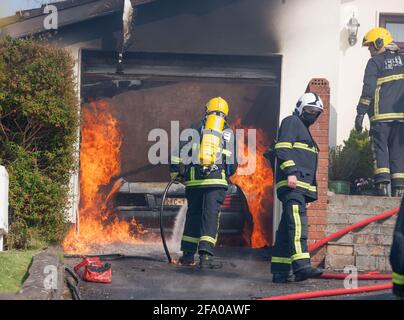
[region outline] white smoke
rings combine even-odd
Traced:
[[[175,221],[172,235],[168,243],[172,252],[179,252],[180,250],[181,240],[185,225],[185,223],[186,213],[188,208],[186,200],[184,204],[180,209]]]
[[[123,22],[123,49],[124,51],[131,37],[132,26],[134,15],[134,10],[132,6],[131,0],[126,0],[124,1]]]

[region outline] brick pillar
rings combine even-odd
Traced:
[[[308,234],[309,244],[310,245],[320,240],[326,236],[327,216],[327,202],[328,180],[328,172],[329,158],[328,154],[329,144],[329,126],[330,92],[329,82],[325,79],[312,79],[308,85],[306,92],[314,92],[320,96],[324,104],[324,112],[316,122],[315,124],[310,127],[311,134],[318,145],[320,150],[317,174],[318,192],[318,201],[312,204],[308,212],[308,216],[309,230]],[[325,254],[325,250],[324,248],[312,253],[312,260],[313,264],[318,265],[324,260]]]

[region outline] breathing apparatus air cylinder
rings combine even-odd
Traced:
[[[220,97],[216,97],[209,101],[206,106],[206,115],[204,127],[203,129],[199,155],[199,161],[204,173],[211,172],[214,167],[217,160],[217,157],[221,155],[220,151],[221,145],[221,139],[229,109],[227,101]]]

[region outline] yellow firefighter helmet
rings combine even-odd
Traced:
[[[206,113],[209,114],[207,113],[218,111],[216,112],[221,112],[226,116],[228,115],[229,109],[228,104],[225,99],[224,99],[220,97],[215,97],[208,102],[206,106]]]
[[[377,51],[383,48],[393,42],[393,38],[391,34],[387,29],[383,28],[373,28],[367,32],[363,39],[363,41],[362,45],[364,46],[368,46],[373,43]]]

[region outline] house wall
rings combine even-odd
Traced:
[[[134,42],[128,51],[200,53],[246,55],[269,55],[275,53],[283,55],[281,90],[280,120],[291,113],[298,98],[304,92],[309,81],[313,78],[326,78],[330,83],[330,145],[340,144],[349,134],[354,122],[355,110],[361,91],[363,72],[369,55],[366,49],[361,47],[361,39],[368,29],[378,25],[378,13],[383,12],[399,13],[404,11],[402,0],[279,0],[206,0],[202,1],[177,0],[174,6],[168,1],[147,4],[139,7],[135,23]],[[58,45],[69,48],[77,61],[76,71],[79,77],[80,64],[79,59],[79,48],[88,48],[115,51],[121,25],[121,17],[119,13],[105,17],[96,18],[61,29],[53,39]],[[361,24],[358,36],[358,42],[353,48],[348,45],[346,25],[354,11]],[[72,180],[72,194],[76,204],[78,198],[77,175]],[[73,206],[73,217],[77,206]],[[78,95],[80,86],[78,81]]]
[[[67,212],[66,211],[67,220],[73,223],[78,222],[78,209],[80,193],[79,190],[79,169],[77,165],[76,171],[71,175],[70,181],[69,196],[69,206]],[[66,48],[70,51],[71,55],[75,61],[74,73],[76,78],[76,84],[77,98],[80,102],[80,93],[81,85],[80,87],[81,77],[80,73],[81,69],[81,53],[80,46],[74,45]],[[79,145],[79,139],[77,139],[75,147],[75,158],[78,164],[79,158],[79,154],[80,150]],[[80,134],[80,130],[77,131],[77,138]],[[77,111],[80,112],[80,110]]]
[[[283,56],[281,90],[280,120],[291,113],[297,100],[306,89],[308,82],[314,78],[325,78],[329,80],[331,88],[331,117],[333,108],[337,105],[339,68],[337,63],[339,56],[339,16],[340,0],[311,0],[311,5],[307,7],[307,2],[296,0],[252,0],[194,1],[178,0],[176,7],[166,3],[154,3],[139,7],[135,22],[134,43],[127,51],[201,53],[214,54],[251,55],[268,55],[279,52]],[[114,51],[119,37],[121,18],[119,13],[105,18],[99,18],[81,23],[61,30],[55,40],[59,45],[73,48],[73,54],[77,57],[77,48],[87,48]],[[72,197],[73,205],[70,216],[76,217],[79,196],[78,189],[78,178],[76,174],[72,179]],[[279,215],[280,207],[278,202],[275,210]],[[335,126],[331,125],[331,134],[336,131]],[[322,11],[326,14],[317,14]]]
[[[310,80],[314,78],[327,78],[331,84],[331,106],[337,105],[338,71],[338,34],[339,16],[332,13],[339,12],[339,0],[312,0],[311,6],[300,0],[277,1],[249,0],[236,0],[193,2],[191,6],[188,1],[180,1],[177,6],[161,3],[147,5],[139,8],[134,35],[135,41],[128,51],[197,53],[243,55],[267,55],[279,52],[283,57],[282,69],[280,119],[292,113],[297,100],[305,91]],[[317,221],[310,231],[312,240],[319,240],[324,234],[324,217],[316,216]],[[114,36],[109,35],[106,29],[101,35],[103,39],[97,43],[105,50],[114,50]],[[275,209],[276,215],[275,226],[279,220],[280,206],[277,202]],[[313,16],[317,12],[328,12],[324,15],[316,15],[315,24],[312,19],[305,18]],[[112,32],[117,25],[110,20],[110,28]],[[328,149],[326,141],[321,141],[324,150]]]
[[[338,88],[338,53],[339,33],[338,29],[339,19],[339,0],[312,0],[308,1],[290,0],[278,6],[274,23],[279,42],[279,53],[283,55],[280,119],[284,118],[292,113],[299,98],[305,91],[309,81],[314,78],[324,78],[329,81],[331,89],[331,108],[338,104],[337,96]]]
[[[277,45],[270,25],[271,17],[275,12],[271,9],[273,5],[270,1],[252,0],[225,0],[220,2],[209,0],[202,2],[194,2],[192,6],[186,0],[176,6],[172,6],[162,3],[158,6],[151,4],[141,7],[138,12],[134,37],[134,45],[127,51],[158,52],[169,52],[219,54],[246,55],[267,55],[277,52]],[[53,40],[55,44],[68,48],[77,60],[77,70],[79,70],[78,48],[99,49],[115,52],[121,20],[121,16],[117,14],[103,18],[98,18],[61,29]],[[72,207],[69,211],[69,218],[74,222],[77,215],[79,198],[78,170],[71,180]],[[278,99],[277,94],[273,99]],[[246,11],[251,13],[246,15]],[[277,122],[278,115],[275,116]]]
[[[364,69],[369,56],[367,50],[361,47],[361,39],[367,30],[378,25],[378,17],[380,12],[404,13],[404,6],[401,0],[306,0],[207,0],[201,1],[177,0],[175,5],[168,1],[147,4],[139,7],[136,22],[134,44],[129,50],[142,51],[152,51],[254,55],[283,54],[281,110],[280,115],[281,119],[290,113],[309,80],[316,77],[329,79],[331,88],[331,120],[330,145],[340,144],[348,135],[353,126],[356,105],[360,96]],[[55,40],[62,45],[76,46],[80,43],[82,47],[115,50],[121,22],[120,13],[100,18],[92,19],[60,30]],[[346,25],[354,12],[360,23],[357,45],[352,47],[348,46]]]
[[[304,92],[309,81],[314,78],[325,78],[329,80],[331,88],[331,116],[338,104],[339,74],[339,60],[340,20],[339,13],[342,0],[310,0],[310,6],[307,1],[295,0],[244,0],[206,1],[195,3],[180,0],[178,4],[181,10],[160,4],[150,4],[139,9],[134,46],[128,50],[226,54],[255,55],[265,55],[276,53],[283,55],[282,67],[280,120],[292,113],[297,100]],[[335,119],[331,117],[331,139],[335,140],[337,128]]]

